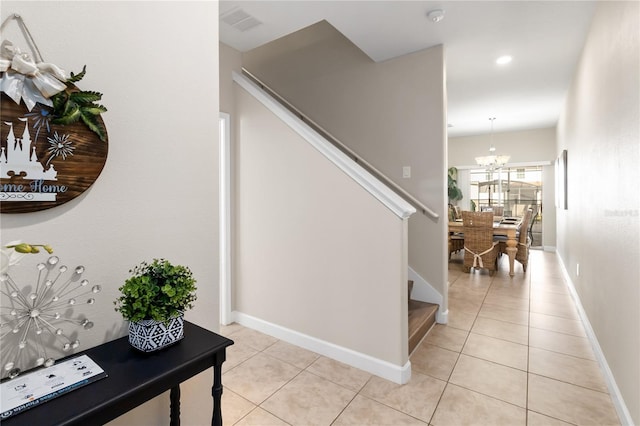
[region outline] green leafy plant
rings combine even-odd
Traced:
[[[98,118],[100,114],[107,111],[105,107],[96,103],[102,98],[102,94],[94,91],[80,91],[74,84],[82,79],[86,73],[86,64],[79,74],[70,73],[71,76],[65,83],[67,87],[64,91],[58,93],[51,98],[53,103],[53,118],[50,122],[54,124],[67,125],[80,121],[84,122],[87,126],[99,136],[102,141],[106,141],[106,130]]]
[[[454,167],[450,167],[448,170],[448,197],[450,203],[458,201],[462,199],[463,197],[462,191],[460,189],[457,185],[457,174],[458,170]]]
[[[119,289],[121,296],[114,302],[116,306],[115,310],[121,313],[126,320],[133,322],[150,319],[166,323],[172,318],[193,307],[193,303],[196,299],[196,282],[189,267],[179,265],[175,266],[165,259],[154,259],[151,263],[143,262],[128,272],[132,274]]]

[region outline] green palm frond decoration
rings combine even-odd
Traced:
[[[53,118],[50,122],[54,124],[67,125],[72,124],[81,120],[93,131],[99,136],[102,141],[106,141],[106,130],[98,118],[100,114],[107,111],[105,107],[95,102],[102,100],[102,94],[94,91],[80,91],[74,84],[82,79],[86,73],[86,64],[80,73],[76,74],[72,72],[70,77],[65,83],[67,87],[64,91],[58,93],[51,98],[53,103]]]

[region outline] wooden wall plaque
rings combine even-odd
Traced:
[[[51,108],[38,104],[30,112],[23,103],[17,104],[2,92],[0,108],[0,213],[20,213],[37,211],[51,208],[70,201],[84,192],[92,185],[101,173],[106,162],[108,150],[108,140],[103,141],[81,121],[68,125],[55,125],[50,123]],[[101,117],[97,117],[100,122],[104,127]]]

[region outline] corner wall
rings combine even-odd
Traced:
[[[640,3],[622,2],[599,2],[573,82],[568,94],[565,109],[558,126],[558,151],[568,150],[568,210],[557,209],[558,233],[558,251],[583,307],[617,387],[614,391],[614,401],[621,397],[625,403],[618,406],[623,424],[640,424],[640,217],[639,209],[640,195],[636,185],[640,180],[640,133],[639,129],[640,117],[640,57],[639,53]]]
[[[434,221],[419,212],[409,219],[409,265],[440,293],[446,296],[447,275],[446,222],[446,114],[444,48],[439,46],[379,63],[374,62],[325,20],[243,54],[243,64],[246,68],[288,101],[415,197],[441,216],[441,220]],[[411,179],[402,178],[403,166],[411,166]]]
[[[2,0],[2,20],[13,13],[19,13],[25,20],[44,58],[68,71],[78,72],[87,64],[87,76],[77,85],[83,89],[103,92],[103,104],[110,110],[103,115],[109,138],[109,153],[104,170],[92,187],[81,196],[61,206],[39,212],[1,215],[2,242],[18,239],[51,244],[62,261],[69,265],[85,265],[86,278],[103,288],[94,305],[95,328],[80,333],[81,350],[126,335],[126,324],[113,305],[119,287],[129,275],[128,270],[140,261],[160,257],[191,267],[198,282],[198,298],[195,308],[185,314],[188,320],[215,331],[218,327],[218,175],[217,171],[218,109],[218,2],[52,1],[10,1]],[[210,424],[212,401],[210,394],[212,374],[207,371],[182,385],[182,421],[186,424]],[[168,393],[115,420],[112,424],[168,425]],[[23,37],[12,22],[2,35],[27,51]],[[90,386],[77,392],[92,391]]]
[[[326,346],[343,348],[342,353],[358,352],[360,359],[374,359],[393,366],[392,370],[400,372],[408,362],[406,240],[407,223],[371,194],[238,85],[236,89],[236,113],[237,155],[234,174],[237,186],[235,213],[236,225],[235,263],[236,311],[279,329],[284,328],[313,340],[327,342]]]

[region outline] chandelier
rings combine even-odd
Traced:
[[[509,161],[510,157],[509,155],[495,155],[495,147],[493,143],[493,126],[495,117],[493,117],[488,119],[491,121],[491,142],[489,150],[490,154],[491,155],[475,157],[476,163],[480,166],[492,170],[503,166]]]

